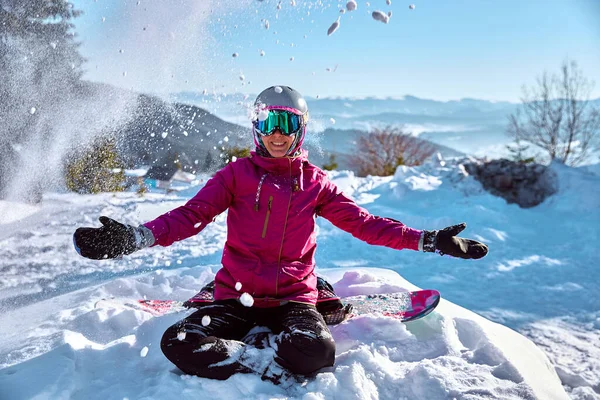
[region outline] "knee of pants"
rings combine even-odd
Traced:
[[[161,340],[160,346],[163,353],[170,361],[176,364],[176,361],[178,361],[178,355],[186,351],[191,351],[191,349],[182,349],[189,346],[189,344],[178,340],[179,324],[175,324],[167,329],[164,333]]]
[[[333,366],[335,359],[335,343],[332,337],[316,337],[312,335],[303,333],[291,333],[284,336],[278,345],[277,352],[277,361],[284,367],[290,371],[297,374],[308,375],[324,367]]]
[[[163,353],[170,361],[176,364],[182,357],[180,356],[185,356],[185,358],[196,349],[203,344],[205,340],[207,343],[215,341],[213,337],[205,337],[195,334],[186,334],[186,336],[182,338],[178,337],[181,330],[181,325],[178,323],[168,328],[164,333],[161,340],[160,346]]]

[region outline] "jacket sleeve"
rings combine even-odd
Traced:
[[[233,188],[235,184],[233,170],[229,165],[216,173],[195,196],[184,205],[174,209],[143,225],[151,230],[155,238],[155,245],[168,246],[174,242],[182,240],[197,234],[217,216],[226,210],[233,201]]]
[[[418,250],[422,231],[408,227],[400,222],[390,218],[384,218],[372,215],[365,209],[357,205],[354,201],[343,194],[339,188],[324,175],[322,179],[324,183],[323,189],[319,196],[317,214],[327,219],[335,226],[372,245],[378,245],[398,249],[407,249]]]

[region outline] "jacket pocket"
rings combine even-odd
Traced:
[[[270,196],[269,198],[267,211],[266,214],[262,232],[262,238],[264,239],[266,236],[267,229],[272,207],[273,196]]]
[[[281,266],[281,272],[287,276],[283,278],[288,282],[298,282],[303,280],[314,271],[314,266],[303,264],[298,262],[298,263],[285,264]]]

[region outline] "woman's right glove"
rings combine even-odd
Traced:
[[[483,243],[470,239],[461,238],[456,236],[467,227],[465,222],[457,225],[451,226],[438,231],[424,231],[423,242],[423,252],[436,252],[442,255],[448,255],[465,259],[478,259],[484,257],[488,252],[488,247]]]
[[[123,224],[105,216],[101,216],[99,219],[103,226],[99,228],[92,228],[86,227],[77,229],[73,235],[74,245],[77,252],[82,256],[93,260],[111,259],[130,254],[143,248],[151,246],[155,240],[154,236],[150,230],[142,225],[138,227]]]

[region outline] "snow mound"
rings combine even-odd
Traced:
[[[13,400],[37,398],[65,399],[74,398],[97,399],[117,398],[196,399],[200,393],[207,398],[220,399],[261,398],[314,399],[400,399],[404,398],[435,399],[458,398],[539,399],[559,399],[567,398],[557,374],[545,355],[529,340],[512,330],[444,300],[432,314],[420,320],[405,324],[390,318],[374,315],[361,316],[331,328],[337,344],[336,365],[300,383],[291,382],[276,386],[253,375],[236,375],[225,382],[181,375],[161,353],[159,345],[163,331],[186,314],[153,317],[143,312],[114,308],[94,308],[90,306],[101,296],[124,296],[134,298],[152,295],[183,299],[189,295],[189,286],[200,287],[214,276],[208,266],[164,272],[157,271],[138,277],[122,278],[94,288],[68,294],[69,299],[53,298],[45,302],[59,304],[64,325],[60,331],[62,343],[39,356],[0,371],[0,389]],[[417,288],[392,271],[381,269],[334,268],[320,271],[335,287],[337,292],[344,295],[378,293]],[[31,307],[43,307],[43,301]]]

